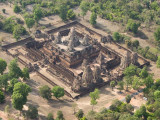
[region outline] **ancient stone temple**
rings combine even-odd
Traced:
[[[93,83],[93,72],[88,64],[84,70],[82,77],[82,82],[84,87],[86,87],[90,84]]]
[[[95,83],[99,83],[102,82],[101,75],[101,70],[99,66],[96,66],[94,72],[93,70],[94,81]]]
[[[58,31],[56,38],[55,36],[55,40],[54,43],[57,44],[61,43],[61,35]]]
[[[52,85],[56,85],[60,86],[64,88],[66,94],[74,98],[95,89],[95,87],[100,87],[107,84],[112,80],[120,79],[123,75],[123,70],[131,64],[133,64],[141,67],[144,63],[146,66],[146,61],[135,53],[131,53],[129,50],[125,49],[121,46],[118,45],[112,41],[112,37],[109,35],[104,36],[96,32],[77,22],[73,22],[73,23],[58,27],[51,30],[39,33],[41,37],[36,38],[28,41],[24,40],[26,42],[23,46],[13,47],[10,50],[2,48],[5,50],[11,55],[16,56],[19,61],[24,65],[29,68],[30,71],[35,72],[42,78],[47,82]],[[45,32],[45,35],[41,34]],[[117,51],[114,49],[118,49]]]
[[[100,51],[100,53],[97,59],[97,63],[101,65],[104,64],[104,57],[102,53]]]

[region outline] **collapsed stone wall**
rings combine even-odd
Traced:
[[[16,42],[5,45],[2,46],[2,48],[5,52],[7,49],[13,48],[13,47],[22,45],[28,42],[33,41],[33,38],[30,36],[26,38]]]

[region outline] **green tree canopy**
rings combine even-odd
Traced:
[[[48,100],[49,99],[51,98],[51,89],[46,85],[41,87],[40,87],[39,91],[41,96],[42,97]]]
[[[137,23],[131,20],[129,20],[126,27],[128,31],[130,31],[134,33],[135,34],[136,34],[140,25],[140,23]]]
[[[97,14],[95,12],[92,12],[90,19],[91,26],[92,24],[93,26],[96,24]]]
[[[29,92],[31,92],[31,88],[26,84],[21,82],[19,82],[15,84],[14,87],[12,97],[12,104],[15,109],[22,111],[23,105],[26,104],[27,100],[27,95],[28,97]]]
[[[154,82],[153,77],[154,76],[150,75],[148,77],[144,79],[144,82],[147,88],[150,88],[153,84]]]
[[[67,18],[71,20],[74,20],[76,16],[73,10],[71,9],[69,9],[67,13]]]
[[[49,113],[47,117],[47,120],[54,120],[53,115],[52,113]]]
[[[7,65],[6,61],[1,58],[0,59],[0,72],[1,76],[6,69]]]
[[[25,20],[26,24],[29,29],[33,27],[35,23],[35,20],[32,18],[25,18]]]
[[[67,20],[67,10],[68,12],[67,5],[65,4],[61,4],[59,8],[59,15],[62,20],[65,21]]]
[[[154,37],[157,42],[160,42],[160,27],[158,27],[154,33]]]
[[[17,60],[15,59],[11,61],[8,67],[9,69],[9,74],[10,78],[17,78],[22,77],[22,72],[17,63]]]
[[[4,88],[6,92],[6,88],[8,87],[8,82],[9,78],[8,74],[4,74],[0,76],[0,86]]]
[[[89,103],[93,106],[97,104],[97,101],[95,100],[99,99],[100,96],[98,95],[100,94],[98,89],[95,89],[94,92],[90,92],[90,94],[89,94],[91,98],[91,103]],[[93,112],[93,108],[92,106],[92,110]]]
[[[63,97],[64,95],[64,88],[63,88],[59,86],[54,86],[52,90],[53,95],[57,98]]]
[[[33,15],[34,15],[34,19],[38,24],[38,22],[43,16],[43,15],[42,11],[40,7],[36,7],[34,10]]]
[[[157,65],[157,68],[160,68],[160,56],[159,55],[156,63]]]
[[[149,73],[148,75],[147,69],[148,68],[144,67],[139,74],[140,77],[144,79],[144,78],[148,77]]]
[[[82,118],[83,118],[83,116],[84,114],[82,109],[80,109],[76,114],[76,116],[78,119],[79,120]]]
[[[110,84],[111,88],[112,86],[112,91],[113,89],[114,88],[116,84],[115,81],[111,81]]]
[[[25,29],[22,25],[18,24],[16,25],[15,26],[13,31],[13,35],[16,40],[19,40],[21,36],[26,34],[27,33]]]
[[[80,5],[80,7],[82,11],[81,13],[83,17],[84,17],[89,9],[89,3],[87,1],[83,0]]]
[[[30,78],[29,73],[29,72],[28,68],[24,68],[22,71],[22,75],[24,80],[29,79]]]
[[[14,10],[15,13],[17,13],[21,12],[21,10],[20,6],[16,5],[15,5],[13,10]]]
[[[38,110],[35,106],[29,105],[29,108],[27,112],[27,116],[31,119],[35,119],[38,118]]]
[[[65,120],[63,116],[63,115],[62,111],[58,111],[57,114],[56,120]]]
[[[137,71],[137,67],[131,64],[131,65],[124,70],[124,72],[123,72],[125,76],[129,76],[130,77],[136,75]]]
[[[4,93],[0,90],[0,103],[4,103],[5,99]]]
[[[125,98],[126,102],[129,103],[130,103],[131,99],[131,96],[129,95],[128,94]]]

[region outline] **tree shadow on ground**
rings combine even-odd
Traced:
[[[145,33],[140,30],[139,29],[136,35],[136,37],[140,37],[142,39],[148,39],[148,38]]]

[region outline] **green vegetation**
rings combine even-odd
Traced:
[[[160,56],[159,56],[156,63],[157,63],[157,67],[160,68]]]
[[[90,19],[90,21],[91,25],[95,26],[97,17],[97,14],[94,12],[92,12]]]
[[[39,90],[41,97],[42,97],[48,100],[50,99],[52,95],[51,94],[51,89],[46,85],[41,87],[40,86]]]
[[[16,5],[15,5],[13,10],[14,10],[15,13],[17,13],[21,12],[21,10],[20,6]]]
[[[100,94],[98,89],[95,89],[94,92],[92,92],[89,94],[91,98],[91,102],[90,103],[92,106],[92,112],[93,110],[94,105],[98,104],[97,103],[97,101],[95,100],[99,99],[100,96],[98,95]]]
[[[2,75],[5,70],[7,66],[7,65],[6,61],[0,58],[0,67],[1,65],[0,70],[0,74]]]
[[[54,86],[52,90],[53,96],[57,98],[58,100],[59,98],[64,96],[64,88],[58,86]]]
[[[24,103],[25,105],[27,101],[27,97],[29,93],[30,91],[31,93],[31,89],[27,84],[19,82],[15,84],[14,87],[12,97],[12,104],[15,109],[22,111]]]
[[[31,119],[35,119],[38,118],[38,109],[35,107],[30,105],[28,110],[27,113],[27,117]]]
[[[47,117],[47,120],[54,120],[53,115],[52,113],[49,113]]]
[[[116,85],[115,81],[111,81],[110,84],[110,85],[112,89],[113,91],[113,89]]]

